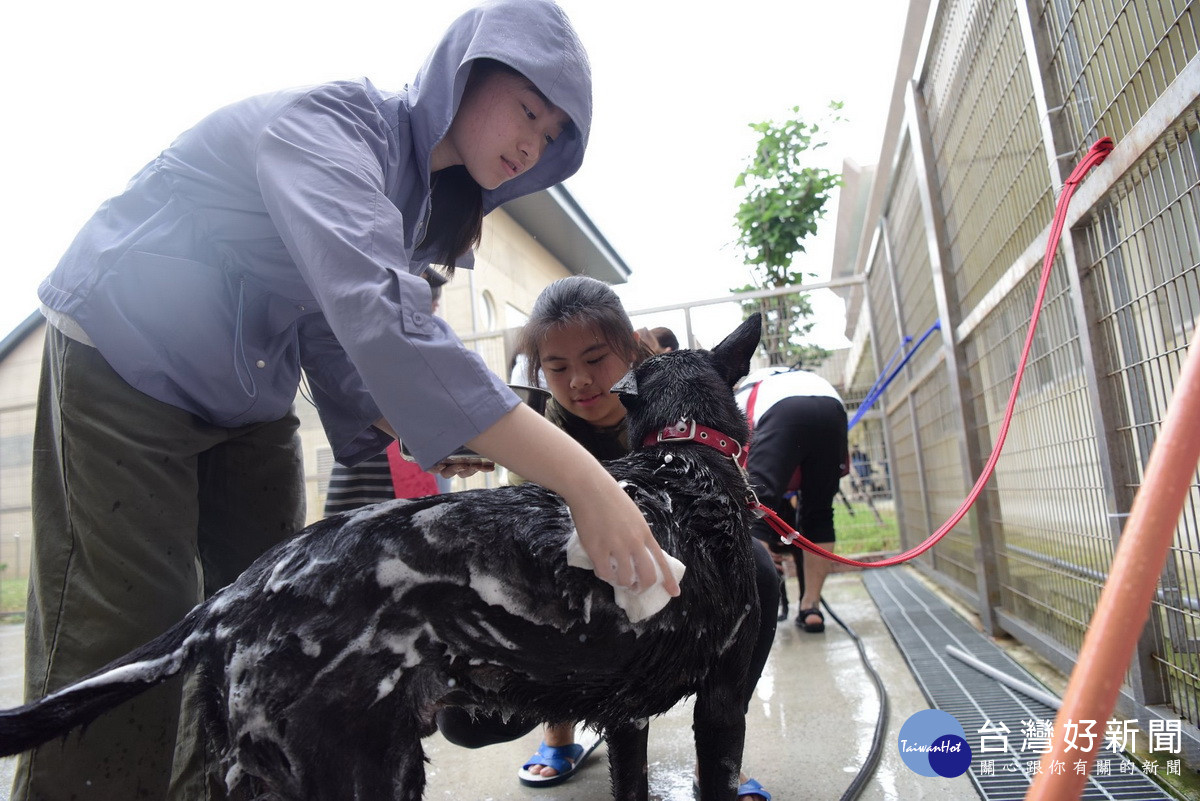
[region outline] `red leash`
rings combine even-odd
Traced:
[[[898,555],[875,562],[863,562],[836,555],[810,542],[789,526],[772,511],[756,501],[755,512],[762,514],[773,529],[780,534],[782,540],[828,559],[856,567],[879,567],[896,565],[922,554],[943,538],[962,519],[981,493],[994,470],[1008,433],[1019,389],[1032,346],[1034,335],[1046,293],[1051,269],[1056,255],[1070,200],[1078,185],[1092,168],[1103,162],[1114,146],[1111,138],[1103,137],[1096,142],[1066,180],[1058,200],[1045,254],[1040,282],[1026,338],[998,436],[992,452],[979,478],[957,511],[923,543]]]
[[[993,473],[1008,433],[1019,389],[1032,346],[1035,332],[1047,289],[1051,268],[1056,255],[1070,200],[1078,185],[1090,170],[1104,161],[1113,148],[1112,138],[1104,137],[1096,142],[1066,180],[1058,200],[1045,254],[1039,287],[1021,357],[1018,364],[1013,385],[993,450],[980,476],[957,511],[923,543],[898,555],[874,562],[864,562],[837,555],[807,540],[752,495],[749,505],[756,515],[764,519],[783,541],[830,560],[861,568],[893,566],[919,556],[931,548],[959,523],[981,493]],[[708,437],[701,439],[694,435],[696,428],[693,424],[691,436],[660,437],[648,436],[646,445],[672,438],[708,442]],[[738,455],[744,456],[739,446]]]

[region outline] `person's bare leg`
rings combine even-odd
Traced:
[[[800,600],[800,610],[809,610],[819,608],[821,593],[824,582],[830,571],[832,564],[829,560],[807,553],[803,561],[804,581],[804,592]],[[810,625],[816,625],[822,621],[815,615],[808,615],[800,622]]]

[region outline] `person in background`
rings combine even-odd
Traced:
[[[400,435],[426,470],[462,445],[562,495],[599,577],[622,586],[655,582],[657,562],[670,595],[679,593],[664,556],[637,507],[586,449],[528,407],[431,313],[428,265],[469,266],[485,214],[509,200],[547,188],[574,174],[582,163],[591,127],[591,76],[586,54],[563,11],[547,0],[492,0],[463,14],[450,27],[407,89],[388,94],[364,78],[285,90],[231,104],[201,120],[155,157],[87,222],[38,292],[48,326],[35,426],[32,499],[34,535],[26,624],[26,699],[39,699],[160,634],[304,523],[304,474],[293,402],[303,369],[336,459],[351,466]],[[92,722],[84,732],[20,755],[11,799],[220,799],[225,789],[179,683],[155,689]],[[404,47],[409,30],[380,40],[386,48]],[[444,474],[477,469],[446,466]]]
[[[366,505],[399,498],[416,498],[450,491],[449,480],[438,473],[423,471],[417,463],[402,459],[399,441],[392,441],[382,453],[367,457],[352,467],[335,462],[331,471],[323,512],[325,517],[359,508]],[[431,288],[431,314],[437,314],[446,278],[431,267],[423,273]]]
[[[625,408],[610,388],[633,367],[658,350],[653,338],[634,331],[616,294],[609,286],[592,278],[577,276],[554,282],[544,289],[519,337],[517,349],[525,369],[524,380],[529,386],[546,386],[551,393],[545,416],[600,460],[619,458],[629,452]],[[567,779],[579,767],[599,742],[594,736],[586,743],[575,743],[575,723],[546,724],[540,749],[518,771],[521,782],[530,786],[551,786]],[[514,484],[523,480],[518,476],[511,476]]]
[[[859,493],[862,499],[869,500],[875,489],[872,477],[873,469],[869,455],[856,444],[851,451],[850,457],[851,465]]]
[[[552,395],[546,406],[546,417],[600,460],[615,459],[629,452],[625,410],[618,397],[609,390],[627,371],[657,350],[652,339],[634,332],[616,294],[605,283],[582,275],[553,281],[538,295],[529,319],[518,335],[514,370],[517,365],[523,370],[510,376],[514,383],[547,387]],[[582,766],[600,741],[593,733],[580,731],[581,742],[576,742],[576,727],[573,721],[546,725],[539,750],[518,771],[519,780],[528,786],[547,787],[565,782]],[[540,721],[521,719],[504,720],[493,716],[472,716],[461,709],[447,708],[438,715],[439,730],[449,742],[471,748],[518,739],[534,729]],[[509,483],[520,484],[525,479],[510,472]]]
[[[664,327],[656,327],[650,332],[655,338],[662,352],[668,352],[680,349],[680,344],[676,336],[670,328]]]
[[[625,409],[611,387],[633,366],[661,350],[649,332],[635,331],[615,292],[603,282],[584,276],[574,276],[551,283],[540,295],[518,339],[518,353],[522,355],[528,384],[537,385],[541,374],[552,396],[547,405],[546,416],[600,460],[616,459],[630,452]],[[568,722],[544,726],[543,739],[536,752],[517,772],[522,783],[534,787],[554,786],[569,778],[580,768],[597,743],[594,737],[585,742],[576,742],[576,725]],[[471,748],[514,739],[531,731],[540,721],[472,717],[462,710],[446,709],[439,716],[439,729],[448,741]],[[766,549],[756,548],[756,580],[764,610],[745,690],[747,706],[768,655],[776,627],[771,613],[777,602],[775,572]],[[757,782],[742,775],[739,796],[769,801],[771,795]]]
[[[831,548],[835,538],[833,505],[841,477],[848,474],[847,417],[841,397],[829,382],[813,373],[785,367],[770,367],[752,372],[740,384],[735,398],[746,415],[752,429],[747,471],[760,501],[784,519],[794,519],[797,530],[812,542]],[[802,589],[795,626],[812,633],[824,632],[824,616],[820,609],[821,592],[831,564],[828,560],[807,555],[798,547],[779,545],[780,539],[761,518],[754,522],[751,534],[771,546],[791,549]],[[797,507],[794,511],[786,496],[791,491],[797,492]]]

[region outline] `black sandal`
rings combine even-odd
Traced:
[[[810,609],[801,609],[797,614],[795,623],[797,627],[801,628],[805,631],[811,633],[819,633],[825,630],[825,622],[824,615],[817,606]],[[818,623],[813,624],[807,623],[807,618],[814,615],[820,619]]]

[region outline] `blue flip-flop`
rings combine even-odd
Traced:
[[[534,755],[518,770],[518,777],[522,784],[532,787],[547,787],[559,784],[570,778],[583,766],[587,759],[599,744],[602,738],[596,736],[589,738],[589,745],[577,743],[561,747],[549,746],[543,741]],[[553,777],[530,773],[528,769],[533,766],[543,766],[552,768],[557,772]]]
[[[757,795],[761,796],[766,801],[771,801],[771,794],[765,790],[761,784],[753,778],[749,778],[747,781],[739,785],[737,793],[738,797]]]
[[[763,787],[757,780],[750,778],[745,782],[741,783],[738,787],[737,794],[739,798],[744,796],[757,795],[761,796],[766,801],[771,801],[772,796]],[[695,798],[699,798],[699,783],[694,779],[693,784],[693,794]]]

